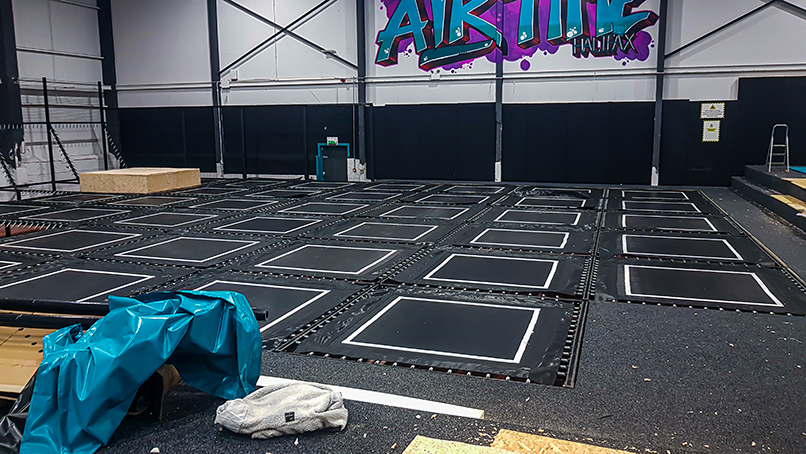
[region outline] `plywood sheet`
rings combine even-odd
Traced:
[[[457,442],[438,440],[420,436],[417,436],[406,449],[402,454],[511,454],[510,451],[488,447],[471,445]]]
[[[137,194],[147,194],[196,187],[201,184],[199,169],[185,168],[131,168],[129,169],[120,169],[92,172],[85,172],[80,175],[81,192],[92,193]]]
[[[492,447],[502,449],[506,452],[524,454],[633,454],[626,451],[618,450],[579,443],[554,439],[542,436],[523,433],[506,430],[501,430],[495,438]]]

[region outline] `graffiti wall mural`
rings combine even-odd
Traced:
[[[653,11],[638,9],[646,0],[378,0],[388,19],[385,27],[377,35],[376,64],[383,66],[397,65],[400,53],[415,53],[419,58],[418,67],[426,72],[436,68],[455,70],[471,64],[473,60],[483,57],[490,61],[520,61],[521,70],[529,70],[531,64],[527,58],[536,54],[553,55],[563,46],[569,46],[573,56],[577,58],[613,58],[625,65],[634,60],[644,61],[649,58],[650,50],[654,45],[651,35],[645,29],[656,24],[660,17]]]

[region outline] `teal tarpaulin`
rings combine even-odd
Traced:
[[[123,419],[139,387],[165,362],[174,365],[186,383],[202,391],[228,400],[243,397],[255,390],[260,371],[262,339],[257,322],[246,298],[236,292],[199,292],[183,291],[146,294],[132,298],[109,297],[109,314],[94,324],[83,335],[79,325],[63,328],[45,337],[43,341],[43,360],[38,371],[20,454],[69,453],[93,453],[108,441]]]
[[[801,173],[806,174],[806,166],[803,167],[793,166],[791,169]]]

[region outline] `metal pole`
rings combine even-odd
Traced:
[[[56,192],[56,180],[54,160],[53,149],[53,144],[51,132],[51,127],[48,94],[47,81],[46,76],[42,78],[44,100],[45,120],[47,133],[49,157],[49,162],[51,178],[51,183],[52,191]]]
[[[181,112],[181,132],[182,142],[183,160],[185,168],[189,167],[189,160],[187,147],[186,132],[186,121],[185,112],[183,108],[180,112]]]
[[[108,170],[108,145],[105,132],[106,128],[104,106],[104,96],[102,82],[98,81],[99,107],[101,127],[101,136],[103,155],[104,166],[104,170]]]
[[[498,52],[502,54],[496,64],[495,99],[495,112],[496,134],[495,154],[494,175],[494,182],[502,182],[501,168],[502,164],[503,134],[503,66],[504,64],[503,51],[499,49]],[[502,2],[498,2],[496,6],[496,18],[497,26],[499,30],[503,29],[503,21]]]
[[[248,172],[247,171],[247,154],[245,144],[245,132],[244,111],[242,105],[239,109],[240,117],[240,134],[241,140],[242,162],[242,179],[246,180]]]
[[[303,139],[304,165],[305,172],[304,179],[308,180],[310,174],[309,163],[308,137],[307,124],[307,105],[302,105],[302,112],[303,116],[302,120],[303,124]]]
[[[365,0],[356,0],[357,43],[357,66],[358,80],[357,84],[358,96],[358,153],[359,161],[362,165],[366,165],[366,106],[367,102],[366,89],[366,76],[367,68],[366,45],[366,33],[365,4]]]
[[[663,116],[663,101],[665,77],[665,51],[666,47],[667,27],[668,0],[661,0],[659,26],[658,32],[657,61],[655,104],[654,133],[651,178],[651,186],[659,186],[660,155],[661,147]]]
[[[208,32],[210,56],[210,62],[212,89],[212,96],[214,123],[214,129],[216,160],[216,168],[218,177],[224,177],[223,137],[221,111],[220,86],[220,69],[217,6],[217,0],[207,0],[208,26]]]

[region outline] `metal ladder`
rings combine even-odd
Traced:
[[[770,144],[767,157],[768,172],[771,172],[773,166],[786,166],[786,172],[790,172],[789,149],[789,141],[788,124],[775,124],[772,129]],[[778,128],[784,128],[785,132],[785,143],[775,143],[775,133]],[[786,150],[782,152],[776,152],[776,148],[783,148]],[[775,159],[783,156],[783,161]]]

